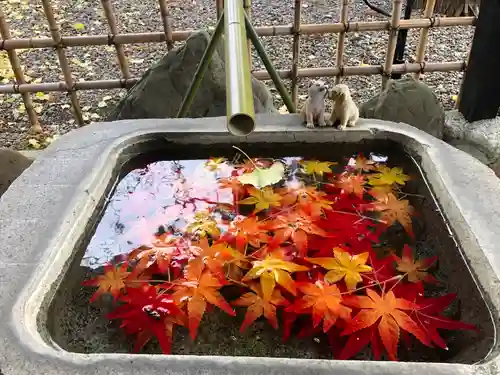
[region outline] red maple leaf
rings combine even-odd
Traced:
[[[146,343],[154,336],[157,338],[164,354],[168,354],[171,352],[172,338],[174,324],[180,325],[184,325],[185,316],[181,309],[176,305],[170,295],[163,293],[158,293],[157,288],[148,284],[139,288],[127,288],[127,296],[122,296],[120,300],[123,304],[107,315],[107,319],[122,319],[121,328],[124,328],[125,332],[130,335],[137,335],[133,351],[138,353]]]
[[[207,307],[207,303],[213,304],[232,316],[235,316],[235,312],[221,295],[219,289],[224,285],[208,270],[204,270],[205,266],[201,257],[198,257],[191,260],[186,267],[185,278],[176,283],[175,291],[172,297],[180,305],[186,303],[187,305],[188,324],[191,336],[193,340],[196,338],[198,327]]]
[[[317,226],[308,218],[296,213],[290,213],[287,215],[281,215],[264,226],[267,230],[274,231],[274,235],[272,242],[278,245],[290,240],[295,246],[299,252],[299,256],[303,257],[307,255],[308,243],[308,234],[322,236],[326,236],[326,233],[322,229]]]
[[[353,296],[344,300],[344,304],[361,309],[360,311],[348,324],[342,335],[348,335],[377,324],[378,333],[390,359],[397,360],[397,350],[400,333],[400,329],[410,332],[419,340],[427,346],[431,346],[429,339],[415,321],[413,321],[405,311],[417,310],[419,306],[403,298],[396,298],[392,291],[387,292],[386,294],[381,296],[372,290],[367,288],[367,296]],[[368,329],[365,333],[372,334]]]
[[[131,272],[127,272],[128,264],[129,263],[125,262],[120,265],[116,265],[108,264],[104,266],[104,274],[89,280],[82,282],[82,286],[98,286],[98,288],[92,296],[90,300],[91,304],[93,302],[104,293],[110,293],[116,300],[120,294],[121,290],[125,288],[126,280],[130,273]]]
[[[418,307],[412,310],[409,315],[419,326],[424,332],[435,346],[447,350],[448,348],[445,342],[438,333],[437,329],[454,330],[472,330],[479,331],[475,325],[453,320],[441,314],[456,298],[456,294],[452,293],[438,297],[430,298],[424,298],[424,288],[422,282],[417,282],[412,289],[407,285],[398,289],[398,292],[407,299],[415,303]]]

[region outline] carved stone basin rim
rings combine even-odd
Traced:
[[[76,244],[115,174],[118,164],[146,150],[149,140],[160,138],[177,143],[223,143],[302,142],[331,144],[337,142],[358,142],[364,139],[389,139],[400,143],[419,156],[421,166],[461,246],[496,323],[500,322],[500,223],[500,181],[491,170],[469,155],[411,126],[375,120],[361,120],[358,127],[344,131],[332,129],[305,129],[298,115],[257,115],[255,132],[246,137],[236,138],[227,134],[225,118],[132,120],[93,124],[64,135],[46,150],[12,185],[0,201],[0,237],[2,249],[0,265],[0,370],[5,375],[49,374],[53,375],[138,374],[197,374],[218,375],[231,374],[266,375],[273,374],[302,375],[306,372],[317,375],[379,375],[424,374],[429,375],[496,374],[500,364],[498,341],[482,363],[473,365],[429,363],[316,360],[300,359],[206,356],[107,354],[83,354],[64,351],[52,341],[44,325],[47,308],[76,250]]]

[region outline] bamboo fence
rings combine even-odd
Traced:
[[[293,41],[291,69],[276,71],[282,79],[291,79],[293,103],[297,104],[299,77],[335,77],[337,84],[344,76],[358,76],[381,75],[383,84],[389,79],[392,73],[413,73],[416,78],[427,72],[442,72],[461,71],[466,69],[467,61],[435,63],[425,63],[424,58],[429,29],[442,27],[474,25],[476,17],[440,17],[432,15],[433,6],[436,0],[428,0],[423,19],[401,19],[402,0],[393,0],[392,15],[387,21],[369,21],[352,22],[348,21],[349,0],[342,0],[340,11],[340,22],[327,24],[301,24],[301,12],[302,0],[295,0],[294,21],[292,25],[263,26],[254,28],[259,36],[293,36]],[[163,27],[163,32],[135,33],[119,33],[111,0],[101,0],[109,30],[109,35],[73,36],[62,36],[53,14],[50,0],[42,0],[43,8],[51,33],[51,38],[12,38],[4,12],[0,6],[0,50],[6,50],[17,83],[0,85],[0,94],[21,94],[33,130],[37,131],[41,130],[30,94],[36,92],[67,92],[71,100],[73,112],[79,125],[84,124],[77,93],[80,90],[131,88],[140,78],[131,76],[123,45],[138,43],[166,43],[168,51],[172,49],[175,42],[183,41],[198,30],[172,30],[167,0],[158,0]],[[114,80],[102,80],[74,82],[65,52],[65,47],[94,46],[114,45],[122,77]],[[364,66],[343,66],[345,37],[350,32],[388,31],[389,39],[384,64]],[[16,49],[55,48],[65,81],[33,84],[26,82]],[[301,35],[324,34],[337,33],[339,37],[336,50],[336,67],[299,69],[300,39]],[[416,53],[417,58],[415,63],[393,64],[397,33],[401,29],[422,29]],[[271,75],[265,70],[252,71],[254,76],[260,80],[269,80]],[[223,9],[223,0],[215,0],[216,13],[219,17]],[[244,0],[245,10],[251,17],[251,0]]]

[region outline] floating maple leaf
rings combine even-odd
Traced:
[[[125,288],[125,281],[131,272],[127,272],[128,264],[126,261],[120,265],[114,265],[108,264],[104,266],[104,274],[87,281],[82,282],[82,286],[98,286],[98,288],[92,296],[89,302],[93,302],[104,293],[109,293],[116,299],[120,295],[121,290]]]
[[[316,328],[323,320],[323,332],[327,333],[336,322],[338,318],[349,321],[350,317],[351,309],[341,304],[342,296],[336,284],[330,285],[318,280],[314,283],[297,283],[297,287],[304,295],[292,305],[284,310],[288,312],[301,313],[308,313],[312,308],[312,313],[313,327]]]
[[[378,323],[377,328],[383,344],[391,360],[397,360],[397,351],[400,329],[402,329],[412,334],[420,341],[427,346],[431,346],[429,339],[415,321],[412,320],[404,310],[409,311],[419,309],[417,305],[405,299],[395,297],[392,291],[387,292],[386,294],[381,296],[371,289],[366,289],[367,296],[351,296],[345,298],[344,304],[361,309],[361,310],[347,325],[342,334],[344,336],[372,326]],[[368,329],[367,333],[371,333]]]
[[[217,221],[208,212],[204,211],[200,211],[195,213],[194,217],[195,221],[188,225],[186,229],[186,233],[196,234],[201,237],[205,237],[209,235],[216,238],[220,236],[220,230],[217,225],[218,225]]]
[[[286,187],[287,188],[282,188],[277,191],[282,197],[282,204],[285,206],[292,206],[298,203],[301,205],[308,204],[316,200],[322,199],[325,193],[317,190],[316,187],[309,186],[305,186],[301,182],[296,188]]]
[[[354,163],[349,163],[349,165],[348,166],[356,170],[360,170],[364,172],[369,172],[375,169],[376,167],[376,163],[372,160],[367,159],[361,154],[359,154],[353,162]]]
[[[133,270],[133,274],[138,275],[148,268],[155,264],[160,272],[165,273],[167,272],[175,256],[180,255],[179,244],[179,240],[176,238],[168,236],[162,236],[161,241],[158,237],[152,246],[141,246],[131,251],[128,255],[128,260],[132,262],[136,262]]]
[[[254,293],[250,292],[243,295],[237,300],[232,302],[232,305],[237,306],[244,306],[248,307],[244,320],[240,328],[240,332],[242,332],[254,322],[255,320],[263,315],[269,322],[274,329],[278,329],[278,323],[276,315],[276,308],[279,306],[288,306],[290,303],[283,297],[278,289],[274,289],[271,297],[268,301],[264,299],[263,293],[260,284],[253,283],[249,286]]]
[[[403,173],[402,169],[398,167],[390,168],[386,166],[379,166],[378,169],[378,173],[371,175],[368,179],[370,184],[374,186],[383,185],[391,185],[395,184],[404,185],[410,178],[409,176]]]
[[[222,178],[218,180],[219,188],[222,189],[231,189],[235,200],[238,199],[235,197],[242,196],[246,191],[246,189],[242,183],[235,177],[229,177],[225,178]]]
[[[177,283],[172,298],[179,304],[187,303],[188,325],[191,338],[196,339],[198,327],[207,307],[207,302],[216,306],[230,315],[235,317],[235,312],[217,290],[223,286],[219,279],[214,276],[209,270],[204,270],[204,264],[202,258],[198,257],[191,260],[186,267],[185,278]]]
[[[251,280],[256,278],[260,278],[260,281],[264,300],[268,301],[270,300],[274,289],[277,283],[294,295],[296,295],[295,283],[289,273],[308,270],[308,267],[302,266],[296,264],[279,258],[274,254],[268,254],[263,261],[253,261],[253,267],[242,279],[243,282]]]
[[[249,188],[248,192],[250,196],[238,202],[240,204],[244,204],[255,205],[254,214],[272,207],[279,207],[282,199],[281,195],[274,193],[273,189],[269,187],[266,187],[260,190],[255,188]]]
[[[222,283],[225,278],[223,267],[230,261],[234,261],[243,262],[245,257],[240,253],[231,248],[227,243],[223,242],[209,244],[207,238],[203,238],[198,242],[193,244],[193,246],[198,247],[200,251],[197,256],[201,258],[203,262],[213,275],[219,278]]]
[[[162,349],[163,353],[167,354],[171,354],[172,338],[174,325],[184,325],[185,316],[182,310],[176,305],[171,297],[163,292],[158,294],[158,290],[153,286],[149,285],[139,288],[128,288],[127,295],[120,298],[120,301],[125,303],[107,315],[107,319],[122,319],[121,328],[123,328],[127,334],[137,334],[133,352],[139,352],[144,345],[155,335]]]
[[[262,243],[268,242],[269,236],[266,229],[257,217],[253,217],[243,218],[241,216],[233,220],[229,228],[228,233],[235,235],[236,239],[236,247],[240,250],[244,249],[247,244],[248,244],[256,248],[260,247]]]
[[[329,270],[325,275],[324,280],[330,283],[335,283],[343,279],[349,292],[355,289],[357,284],[362,281],[361,273],[371,272],[372,268],[365,264],[370,254],[367,252],[355,255],[351,255],[347,252],[340,248],[334,248],[333,250],[335,258],[306,258],[306,260],[312,263],[317,264],[326,269]]]
[[[221,164],[225,163],[226,161],[227,160],[223,157],[213,157],[215,158],[211,158],[205,162],[205,166],[208,170],[213,171],[215,171],[219,169]]]
[[[322,236],[326,236],[326,233],[320,228],[311,222],[311,220],[303,216],[296,213],[291,213],[285,216],[280,215],[275,219],[269,222],[266,226],[266,228],[274,232],[274,236],[273,241],[279,244],[289,240],[294,244],[299,252],[299,256],[303,257],[306,255],[308,242],[308,234]]]
[[[448,351],[446,343],[438,333],[437,329],[454,330],[471,330],[478,331],[477,326],[452,319],[441,314],[456,298],[456,294],[452,293],[433,298],[424,298],[424,288],[422,282],[414,283],[412,288],[399,288],[399,293],[406,299],[415,303],[418,307],[410,312],[409,315],[419,326],[425,333],[429,339],[434,345]]]
[[[365,190],[364,186],[365,182],[365,177],[362,175],[347,175],[343,174],[335,184],[336,186],[342,190],[342,193],[349,194],[353,194],[357,196],[362,197]]]
[[[412,237],[414,237],[412,226],[412,220],[411,216],[414,210],[412,206],[410,205],[408,200],[398,200],[394,194],[390,193],[385,195],[376,197],[377,201],[367,206],[367,209],[381,212],[380,220],[384,221],[389,226],[393,224],[397,221],[403,226],[408,234]]]
[[[437,260],[437,256],[435,256],[428,258],[416,260],[414,258],[412,249],[405,243],[402,253],[402,257],[400,258],[394,254],[393,257],[397,264],[396,269],[401,272],[407,275],[408,281],[412,283],[418,283],[420,280],[431,283],[438,281],[434,277],[426,272]]]
[[[329,161],[322,162],[315,160],[302,160],[299,162],[302,167],[303,168],[305,173],[309,175],[313,175],[315,174],[319,176],[323,176],[324,173],[330,173],[332,172],[330,167],[337,164],[338,163],[332,162],[327,162]]]

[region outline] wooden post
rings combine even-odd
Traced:
[[[495,118],[500,107],[500,96],[498,92],[500,85],[500,71],[498,71],[498,62],[500,55],[497,47],[498,39],[500,32],[500,22],[498,22],[500,15],[500,0],[481,0],[479,16],[476,23],[476,28],[469,58],[469,63],[465,75],[460,103],[459,110],[469,122],[487,119]]]

